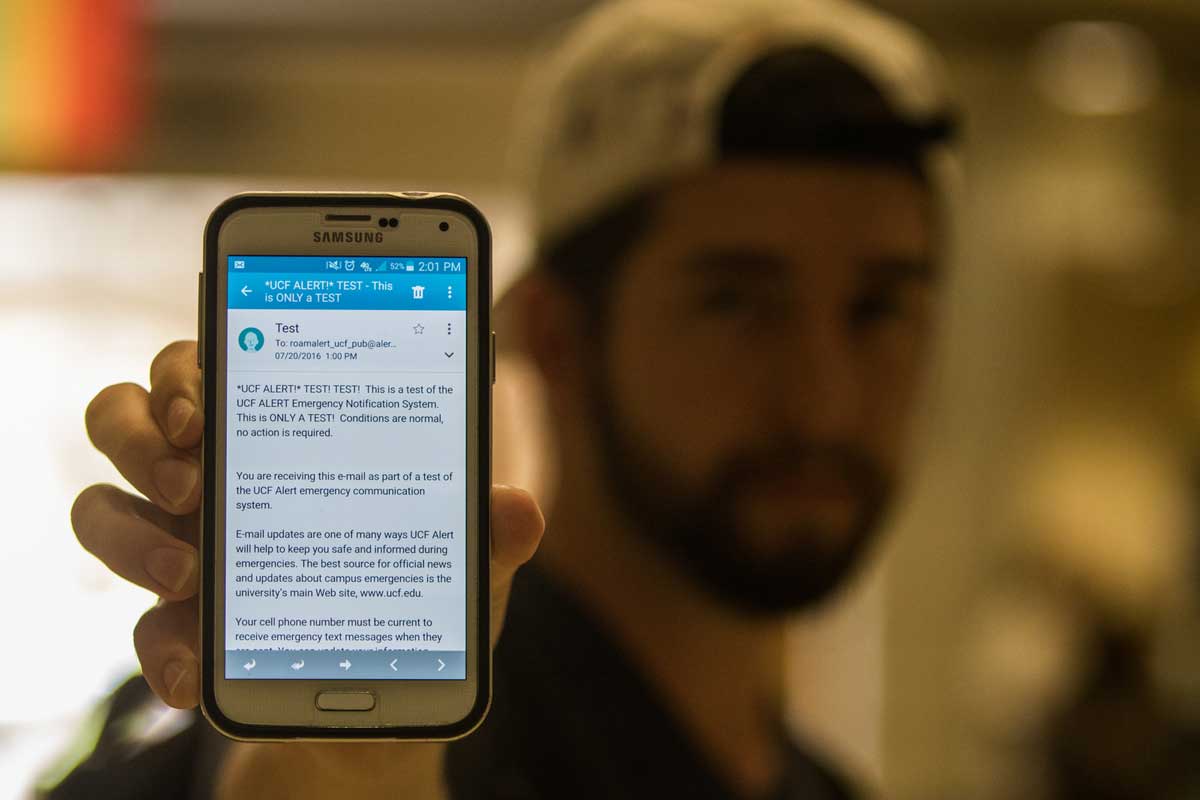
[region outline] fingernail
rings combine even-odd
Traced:
[[[178,459],[172,458],[167,458],[158,462],[154,468],[154,478],[156,486],[164,497],[174,504],[179,505],[188,499],[191,495],[198,479],[198,470],[194,464]]]
[[[179,591],[187,582],[196,568],[196,558],[191,552],[178,548],[166,547],[150,551],[144,558],[146,572],[160,584],[173,592]]]
[[[167,418],[168,435],[173,439],[178,437],[185,430],[196,411],[196,405],[187,398],[179,397],[171,401],[168,407]]]
[[[171,660],[165,666],[163,672],[164,683],[167,688],[167,695],[172,697],[179,686],[187,676],[189,670],[187,664],[180,660]]]

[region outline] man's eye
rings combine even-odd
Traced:
[[[722,286],[705,291],[700,297],[700,307],[704,312],[721,314],[742,311],[748,309],[750,299],[745,291],[735,286]]]
[[[879,290],[866,293],[855,300],[850,309],[850,315],[851,323],[857,327],[870,325],[904,315],[907,311],[901,293],[896,290]]]

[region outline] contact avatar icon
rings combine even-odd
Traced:
[[[261,350],[265,341],[263,334],[259,329],[253,327],[249,327],[242,330],[238,338],[239,345],[243,351],[257,351]]]

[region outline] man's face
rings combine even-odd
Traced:
[[[902,170],[872,166],[734,162],[676,184],[666,191],[648,234],[636,244],[615,278],[590,403],[605,480],[633,522],[707,588],[748,611],[775,612],[812,605],[840,583],[879,523],[896,477],[926,353],[934,308],[933,235],[928,190]]]

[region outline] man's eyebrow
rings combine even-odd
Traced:
[[[863,281],[893,283],[913,282],[923,284],[936,284],[941,276],[941,271],[932,259],[919,257],[886,257],[871,259],[863,262],[860,270]]]
[[[736,274],[755,273],[761,275],[768,273],[784,273],[788,268],[788,259],[775,251],[749,246],[723,246],[698,249],[688,255],[684,260],[689,270],[703,274]]]

